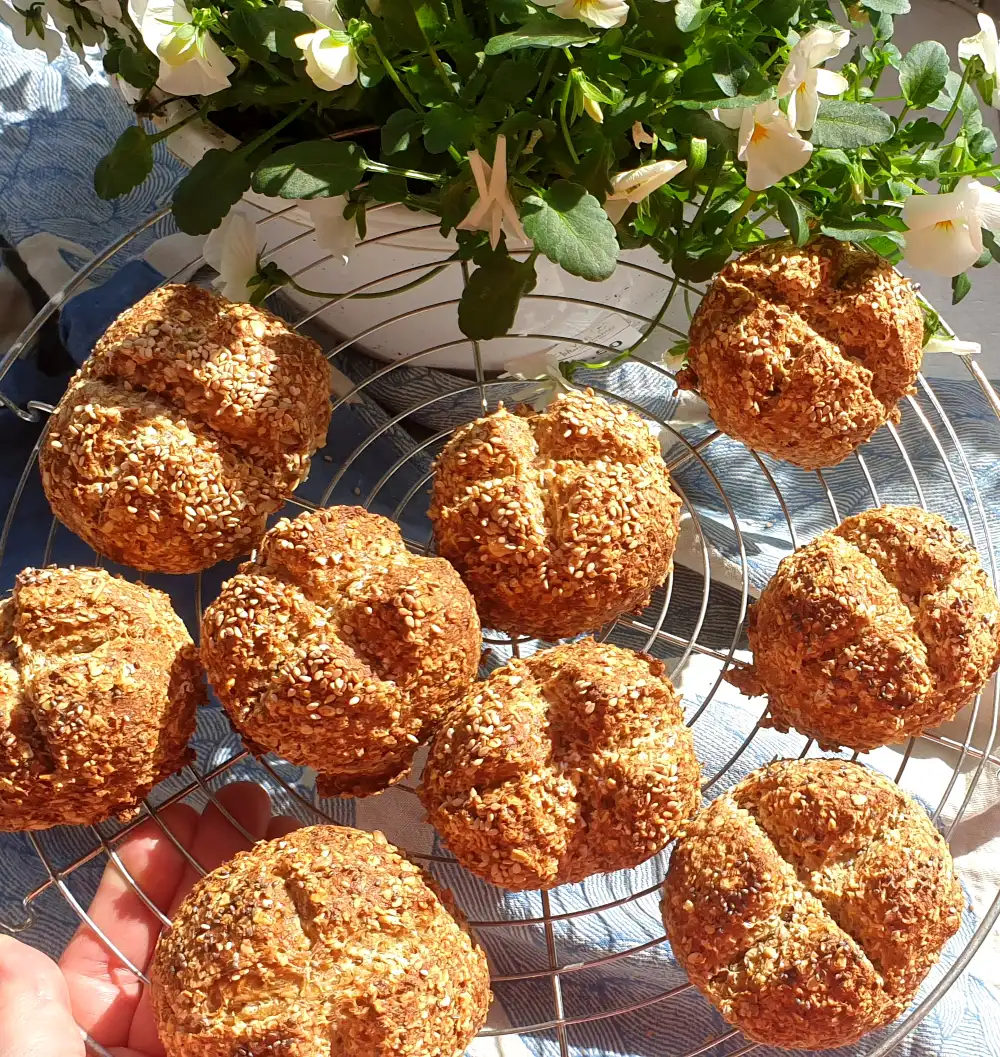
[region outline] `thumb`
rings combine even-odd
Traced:
[[[84,1041],[71,1013],[68,989],[58,966],[44,954],[9,937],[0,935],[0,1057],[85,1057]]]

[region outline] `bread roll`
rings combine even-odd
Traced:
[[[333,826],[315,826],[255,845],[198,882],[176,912],[172,928],[160,935],[151,972],[152,1008],[167,1057],[279,1057],[460,1057],[485,1021],[491,997],[486,957],[456,918],[449,898],[379,835]]]
[[[62,825],[86,825],[117,815],[128,818],[154,785],[187,762],[186,745],[194,730],[196,707],[204,701],[204,687],[196,650],[166,594],[113,577],[103,570],[83,568],[26,569],[17,578],[12,596],[0,602],[0,831],[35,830]]]
[[[434,740],[424,771],[421,794],[432,822],[462,865],[490,882],[509,889],[550,888],[598,874],[633,867],[661,851],[700,802],[699,769],[678,697],[658,660],[588,639],[512,661],[469,691]]]
[[[101,554],[137,569],[186,574],[250,551],[272,514],[307,475],[311,456],[324,442],[330,415],[331,373],[319,346],[271,314],[248,304],[234,304],[200,287],[172,285],[154,291],[116,319],[68,387],[49,424],[38,459],[44,487],[55,515]]]
[[[730,680],[748,694],[769,696],[767,723],[781,730],[793,728],[817,740],[822,748],[850,747],[861,752],[908,737],[951,719],[982,687],[997,667],[1000,637],[1000,605],[973,546],[941,517],[914,507],[887,506],[851,517],[784,559],[749,614],[748,633],[754,656],[753,668],[731,673]]]
[[[210,681],[237,728],[256,751],[272,750],[290,761],[317,769],[322,794],[362,796],[379,791],[406,774],[418,745],[432,734],[448,707],[463,694],[477,673],[481,644],[480,629],[473,601],[454,569],[443,559],[410,555],[394,522],[356,507],[333,507],[280,522],[263,537],[255,560],[245,564],[204,613],[201,653]]]
[[[681,388],[696,389],[705,400],[719,429],[750,447],[807,468],[835,466],[886,422],[899,422],[897,403],[910,391],[921,365],[924,319],[912,285],[876,254],[829,238],[819,238],[801,250],[785,243],[755,249],[727,265],[717,276],[691,321],[688,367],[677,376]]]
[[[642,419],[619,406],[612,406],[588,392],[563,393],[542,413],[523,407],[512,413],[503,408],[458,430],[437,460],[431,514],[439,553],[453,563],[474,596],[484,626],[552,641],[594,629],[626,612],[643,609],[670,572],[679,526],[680,499],[673,493],[658,443]]]
[[[699,814],[673,849],[663,900],[664,920],[674,956],[727,1021],[761,1044],[813,1050],[845,1046],[898,1017],[907,1008],[947,941],[959,928],[965,900],[945,842],[922,809],[888,779],[860,765],[833,759],[779,761],[752,773]]]

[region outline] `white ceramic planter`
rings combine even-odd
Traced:
[[[645,328],[644,322],[615,310],[651,317],[656,313],[668,290],[664,267],[652,250],[625,253],[614,276],[602,284],[574,278],[543,258],[538,263],[538,283],[533,295],[523,300],[512,331],[536,337],[510,337],[482,342],[480,353],[485,371],[519,370],[538,374],[547,355],[554,353],[559,358],[605,358],[607,352],[582,340],[617,349],[631,345]],[[454,239],[441,237],[433,217],[395,204],[369,211],[367,236],[346,265],[322,251],[312,235],[308,214],[300,208],[284,208],[271,220],[279,201],[249,192],[243,200],[259,212],[261,239],[272,258],[304,286],[317,291],[343,292],[372,284],[371,290],[386,290],[406,284],[447,259],[455,247]],[[471,342],[459,331],[456,306],[463,284],[461,266],[453,262],[441,273],[411,290],[374,300],[351,299],[323,310],[320,319],[343,338],[357,338],[357,348],[383,360],[397,360],[435,349],[414,361],[421,366],[472,371],[475,361]],[[238,141],[211,124],[194,121],[167,139],[170,150],[182,161],[192,166],[207,150],[217,147],[234,148]],[[688,319],[681,296],[677,298],[663,321],[685,333]],[[662,331],[646,347],[647,354],[660,355],[675,339],[668,332]],[[288,295],[308,311],[318,309],[324,302],[289,289]],[[186,103],[174,103],[162,120],[164,127],[189,113]]]

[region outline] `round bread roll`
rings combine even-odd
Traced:
[[[639,417],[619,406],[613,407],[589,391],[562,394],[542,413],[522,406],[512,413],[503,408],[458,430],[437,460],[431,511],[439,553],[453,563],[474,596],[483,625],[508,632],[554,640],[592,630],[624,613],[648,606],[652,590],[663,583],[669,574],[679,527],[680,499],[673,493],[657,440]]]
[[[514,890],[548,888],[585,879],[593,874],[634,867],[662,850],[700,803],[699,767],[677,695],[658,659],[587,639],[512,661],[475,687],[451,713],[434,740],[423,773],[421,795],[431,820],[463,867],[497,885]]]
[[[888,779],[856,763],[830,759],[780,761],[754,772],[699,814],[673,849],[662,905],[667,934],[677,961],[726,1019],[758,1043],[796,1049],[823,1049],[846,1045],[895,1019],[906,1009],[947,941],[959,929],[965,901],[946,843],[921,807]]]
[[[263,537],[255,560],[245,563],[203,615],[202,657],[212,685],[237,728],[256,752],[272,750],[293,763],[315,768],[321,794],[363,796],[380,791],[406,775],[418,745],[432,734],[449,706],[463,694],[477,674],[482,638],[474,603],[455,570],[443,559],[410,555],[394,522],[356,507],[337,506],[280,521]]]
[[[793,727],[829,750],[844,746],[863,752],[919,733],[951,718],[979,692],[997,667],[1000,623],[997,598],[970,542],[938,516],[913,507],[887,506],[851,517],[784,559],[749,614],[748,635],[754,654],[754,667],[729,674],[729,679],[747,694],[769,696],[768,724],[784,731]]]
[[[330,417],[331,371],[318,345],[263,309],[230,302],[200,287],[171,285],[152,292],[116,319],[70,384],[51,419],[39,456],[42,483],[56,517],[103,555],[141,570],[187,574],[250,551],[271,515],[307,475],[311,456],[324,442]]]
[[[898,401],[913,387],[922,359],[923,316],[911,283],[876,254],[823,237],[800,249],[784,244],[766,246],[743,255],[720,272],[691,320],[688,367],[678,374],[678,386],[700,392],[720,429],[750,447],[807,468],[836,465],[887,421],[899,422]]]
[[[40,830],[55,826],[92,824],[114,815],[129,817],[155,784],[187,763],[186,745],[195,728],[195,711],[205,695],[198,656],[186,629],[163,593],[89,568],[27,569],[18,575],[12,596],[0,602],[0,831]]]
[[[485,1022],[491,997],[486,956],[455,917],[452,899],[378,834],[333,826],[314,826],[256,845],[198,881],[176,912],[172,928],[160,935],[151,972],[152,1008],[167,1057],[240,1057],[246,1055],[293,1057],[459,1057]]]

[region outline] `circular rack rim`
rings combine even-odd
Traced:
[[[204,875],[204,869],[170,829],[159,812],[200,792],[248,840],[254,839],[215,796],[212,784],[241,762],[255,758],[244,748],[202,773],[195,762],[177,772],[191,778],[155,806],[147,800],[139,816],[110,835],[91,825],[96,844],[64,866],[54,865],[38,833],[27,834],[47,877],[21,900],[22,921],[0,921],[0,928],[21,933],[33,924],[35,900],[54,888],[124,967],[142,981],[149,982],[143,968],[132,963],[91,918],[67,884],[75,870],[104,856],[164,927],[171,922],[142,889],[118,855],[117,846],[139,826],[152,820],[190,865]],[[644,650],[659,642],[683,650],[676,666],[698,653],[721,664],[719,675],[687,723],[696,724],[712,701],[728,667],[744,663],[735,657],[749,600],[747,552],[737,516],[723,484],[702,454],[721,434],[716,429],[695,442],[639,405],[595,386],[596,393],[630,406],[669,434],[681,452],[667,464],[672,471],[694,459],[712,482],[731,521],[740,560],[739,612],[727,649],[719,649],[698,642],[708,610],[712,578],[708,540],[696,508],[674,480],[697,537],[702,583],[700,604],[690,636],[674,635],[663,627],[673,592],[673,573],[669,579],[653,625],[627,614],[601,631],[606,639],[617,625],[645,637]],[[540,893],[541,915],[469,920],[474,929],[532,925],[544,928],[549,967],[492,976],[495,984],[549,977],[555,1018],[546,1021],[483,1030],[482,1038],[555,1030],[562,1057],[570,1054],[567,1027],[629,1015],[693,989],[689,982],[632,1003],[577,1016],[566,1016],[560,983],[563,977],[614,962],[667,943],[665,934],[582,963],[558,964],[554,924],[604,912],[656,893],[662,881],[662,869],[655,884],[594,906],[554,914],[549,892]],[[928,381],[920,375],[917,393],[904,401],[937,452],[962,511],[966,530],[981,554],[985,543],[993,585],[1000,590],[1000,575],[981,493],[959,436]],[[333,400],[334,412],[387,374],[433,353],[457,345],[470,345],[475,375],[468,385],[421,401],[389,418],[345,458],[317,505],[293,494],[287,504],[303,510],[327,504],[334,488],[361,453],[396,424],[442,400],[478,393],[481,412],[489,411],[489,391],[508,382],[486,378],[478,342],[465,338],[426,348],[376,370]],[[986,764],[1000,765],[996,752],[1000,717],[1000,680],[994,681],[986,747],[972,744],[983,695],[976,697],[962,741],[929,732],[909,740],[893,780],[899,782],[919,740],[958,754],[952,775],[931,819],[938,823],[966,761],[978,759],[967,792],[944,834],[948,839],[965,814]],[[0,404],[27,422],[37,422],[55,409],[32,399],[23,409],[2,393],[2,380],[45,323],[90,277],[170,212],[164,207],[105,248],[50,298],[0,360]],[[885,1057],[911,1032],[959,977],[1000,917],[1000,890],[970,938],[925,997],[890,1028],[868,1057]],[[368,289],[395,280],[409,281],[414,272],[458,266],[467,282],[466,263],[449,258],[395,271],[331,298],[292,324],[300,327],[328,309]],[[681,335],[658,317],[578,298],[529,293],[528,298],[610,309],[642,329],[644,338],[656,331]],[[361,502],[368,508],[395,473],[416,456],[430,450],[452,432],[453,427],[437,431],[391,464]],[[287,782],[274,762],[265,757],[257,761],[304,813],[323,822],[333,821],[328,813]],[[0,562],[4,556],[21,497],[37,460],[43,429],[25,465],[0,532]],[[326,354],[330,360],[377,331],[425,311],[458,304],[443,300],[384,319],[336,345]],[[781,509],[793,548],[801,542],[783,492],[760,454],[749,452]],[[897,429],[890,423],[886,427],[921,507],[928,506],[920,479]],[[587,345],[592,355],[617,354],[618,349],[577,336],[519,332],[506,336]],[[703,794],[718,785],[751,745],[762,725],[763,714],[728,761],[703,783]],[[961,358],[995,416],[1000,420],[1000,397],[971,355]],[[927,401],[955,452],[974,510],[929,416],[917,397]],[[621,260],[620,265],[700,295],[699,287],[633,261]],[[875,507],[881,502],[875,478],[860,448],[853,453]],[[677,1057],[697,1057],[742,1035],[734,1028]],[[395,521],[432,477],[431,470],[410,487],[391,515]],[[821,469],[816,476],[834,522],[841,520],[834,492]],[[267,260],[313,234],[306,228],[265,253]],[[364,246],[427,229],[428,225],[416,225],[367,240]],[[498,636],[484,642],[509,647],[515,657],[526,640]],[[58,523],[53,517],[46,541],[43,565],[50,562]],[[199,625],[202,611],[201,573],[194,577],[195,607]],[[451,856],[410,853],[414,859],[454,864]],[[673,379],[662,364],[639,360],[657,376]],[[261,226],[293,212],[293,205],[257,220]],[[202,264],[200,256],[159,285],[170,282]],[[741,1057],[760,1048],[749,1042],[726,1057]],[[85,1034],[91,1052],[110,1057],[105,1048]],[[431,538],[406,543],[426,554]],[[333,259],[330,255],[301,269],[296,275]],[[799,758],[811,751],[813,741],[806,739]]]

